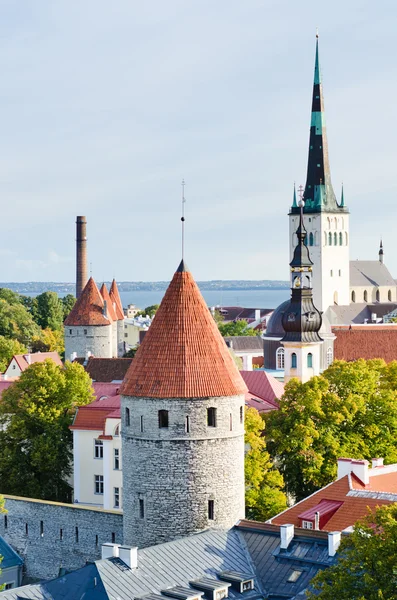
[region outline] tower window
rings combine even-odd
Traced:
[[[214,520],[214,500],[209,500],[208,503],[208,519],[210,520]]]
[[[140,417],[140,432],[143,432],[144,430],[144,419],[142,414]]]
[[[363,297],[364,302],[367,302],[368,300],[368,295],[367,290],[364,290]]]
[[[284,348],[281,347],[277,349],[276,354],[276,369],[279,370],[284,370],[285,366],[285,352]]]
[[[77,525],[75,528],[75,542],[78,543],[79,541],[79,533]]]
[[[216,421],[216,408],[212,407],[211,407],[207,409],[207,425],[210,427],[215,427],[217,426]]]
[[[69,334],[72,335],[72,329],[69,329]]]
[[[337,239],[337,234],[335,231],[334,236],[334,245],[336,246],[338,242]]]
[[[309,246],[313,246],[314,244],[314,237],[312,232],[310,232],[309,237]]]
[[[233,429],[233,418],[232,413],[230,413],[229,418],[229,423],[230,431],[234,430]]]
[[[333,274],[333,270],[330,270],[330,275],[332,278]]]
[[[59,537],[60,541],[63,541],[63,530],[64,529],[60,528],[60,535]]]
[[[186,433],[190,433],[190,420],[189,416],[186,416],[185,421],[185,429]]]
[[[44,537],[44,523],[41,519],[40,524],[40,536],[43,537]]]
[[[244,414],[244,408],[242,405],[240,408],[240,424],[244,423],[243,422]]]
[[[376,301],[379,302],[380,300],[380,293],[379,289],[377,290],[376,291]]]
[[[87,329],[84,329],[84,335],[87,335]]]
[[[329,232],[328,237],[328,244],[331,245],[332,245],[332,234],[333,233]]]
[[[130,426],[130,410],[131,409],[127,408],[125,410],[125,422],[126,426]]]
[[[352,302],[355,303],[356,301],[356,295],[355,291],[352,291],[351,298]]]
[[[391,301],[392,299],[392,295],[391,290],[388,290],[388,301]]]
[[[342,233],[341,231],[339,234],[339,245],[342,246],[343,242],[343,238]]]
[[[7,529],[8,527],[8,518],[6,514],[4,517],[4,529]]]
[[[342,272],[340,268],[338,272],[339,276],[343,275],[342,274]]]
[[[291,368],[297,368],[297,357],[296,353],[292,353],[291,358]]]
[[[313,357],[312,353],[308,353],[307,358],[307,366],[308,368],[312,368],[313,366]]]
[[[139,517],[142,519],[144,519],[145,513],[144,500],[143,498],[139,498]]]
[[[166,410],[159,410],[158,413],[158,418],[159,428],[168,428],[169,422],[168,415],[168,411]]]

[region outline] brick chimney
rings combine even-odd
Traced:
[[[85,216],[77,216],[76,223],[76,296],[78,299],[88,280],[87,261],[87,245],[86,226],[87,222]]]

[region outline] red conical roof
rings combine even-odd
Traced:
[[[125,376],[120,393],[126,396],[161,398],[190,398],[231,396],[245,393],[247,388],[234,362],[211,314],[193,278],[182,261],[169,286],[154,319]]]
[[[124,314],[122,304],[117,285],[117,284],[114,278],[113,280],[110,289],[110,297],[112,301],[115,305],[115,311],[117,316],[117,320],[124,320]]]
[[[103,310],[104,304],[103,299],[93,278],[91,277],[88,281],[76,303],[63,324],[66,326],[103,325],[109,325],[111,321],[103,315]]]
[[[104,301],[106,301],[107,307],[108,317],[113,321],[117,321],[117,319],[116,312],[111,299],[105,283],[103,283],[100,289],[100,293]]]

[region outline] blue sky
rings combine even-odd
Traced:
[[[316,26],[319,32],[332,179],[337,195],[344,181],[345,200],[351,211],[351,258],[376,259],[380,234],[384,236],[385,263],[397,277],[397,254],[394,249],[397,196],[396,98],[397,88],[397,55],[395,49],[397,7],[393,1],[337,0],[331,2],[280,0],[116,0],[111,3],[104,0],[0,0],[0,192],[1,196],[0,281],[74,281],[75,215],[88,216],[89,258],[95,279],[144,280],[169,280],[180,259],[180,179],[186,179],[186,259],[196,279],[288,279],[288,212],[294,182],[305,184]]]

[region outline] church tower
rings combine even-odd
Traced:
[[[306,185],[304,189],[304,222],[307,233],[307,243],[310,248],[310,255],[313,262],[313,279],[314,301],[318,309],[324,313],[331,304],[345,305],[350,304],[349,283],[349,212],[344,203],[343,189],[340,202],[337,201],[332,185],[328,154],[328,146],[325,123],[324,104],[317,35],[311,121]],[[295,197],[289,214],[290,250],[291,259],[298,241],[296,233],[299,222],[299,209]]]
[[[303,221],[304,200],[300,200],[300,207],[299,223],[296,233],[298,243],[294,249],[293,259],[290,264],[291,270],[291,300],[284,309],[282,317],[282,324],[285,334],[281,341],[284,347],[284,368],[285,372],[284,381],[286,382],[295,377],[305,382],[315,375],[319,375],[321,367],[321,349],[323,341],[319,334],[322,323],[321,314],[314,304],[313,299],[312,281],[313,265],[306,242],[307,234]]]
[[[191,274],[182,260],[167,290],[156,316],[132,362],[121,388],[123,467],[123,523],[125,544],[143,547],[167,541],[212,527],[230,528],[244,515],[244,404],[246,387],[206,304]]]

